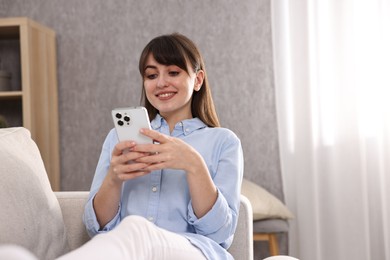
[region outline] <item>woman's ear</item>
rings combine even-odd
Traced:
[[[196,73],[195,81],[194,85],[194,89],[195,91],[199,91],[201,88],[202,87],[205,75],[204,71],[202,70],[198,70]]]

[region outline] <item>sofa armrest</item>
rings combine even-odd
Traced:
[[[252,208],[250,203],[248,199],[243,195],[241,195],[240,200],[240,208],[238,222],[233,242],[231,246],[228,251],[231,253],[234,259],[238,259],[253,260],[253,219]]]
[[[69,249],[74,250],[82,245],[90,239],[87,233],[84,225],[82,221],[82,216],[84,211],[84,207],[86,202],[88,198],[89,192],[83,191],[66,191],[62,192],[54,192],[59,202],[61,208],[68,240]]]

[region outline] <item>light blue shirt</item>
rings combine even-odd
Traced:
[[[232,242],[237,223],[240,203],[239,199],[243,172],[243,157],[241,143],[237,136],[230,130],[223,128],[210,128],[197,118],[189,119],[178,123],[170,135],[168,123],[159,115],[150,123],[153,129],[162,133],[179,138],[195,148],[203,157],[213,181],[218,189],[218,198],[210,211],[198,220],[193,211],[185,172],[181,170],[166,169],[154,171],[147,175],[127,181],[123,184],[121,201],[116,215],[101,231],[92,205],[92,200],[100,187],[108,171],[113,148],[119,142],[114,128],[110,131],[105,140],[92,184],[89,199],[85,207],[84,222],[90,236],[111,230],[125,217],[129,215],[138,215],[144,217],[158,226],[167,230],[181,234],[187,238],[192,244],[199,248],[208,259],[233,259],[227,251]]]

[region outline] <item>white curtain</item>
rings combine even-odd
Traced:
[[[287,206],[295,213],[295,219],[291,222],[289,238],[290,254],[302,260],[390,260],[390,0],[271,0],[273,32],[276,94],[283,179]]]

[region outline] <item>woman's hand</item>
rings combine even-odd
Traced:
[[[187,175],[187,180],[193,209],[196,216],[200,218],[206,214],[212,207],[217,199],[217,189],[212,180],[206,164],[204,161],[202,156],[192,147],[180,139],[168,136],[152,130],[146,129],[141,129],[141,133],[151,138],[160,144],[143,144],[137,145],[132,148],[133,151],[143,154],[143,156],[138,157],[135,162],[148,165],[143,168],[143,170],[153,171],[167,168],[184,170]]]
[[[131,141],[124,141],[118,143],[114,148],[112,153],[112,157],[110,162],[109,175],[114,183],[121,183],[124,181],[128,180],[148,174],[151,171],[144,168],[150,165],[147,163],[137,162],[137,160],[148,155],[148,154],[141,152],[136,152],[132,150],[136,145],[136,143]]]
[[[133,151],[143,155],[133,160],[136,162],[143,165],[143,169],[150,171],[163,169],[167,168],[184,170],[189,173],[196,171],[196,166],[202,164],[203,159],[196,150],[182,140],[162,134],[156,131],[147,129],[141,129],[141,133],[153,139],[153,140],[159,144],[141,144],[133,146]]]
[[[96,195],[93,201],[95,212],[100,228],[102,228],[113,219],[118,210],[118,206],[120,203],[122,184],[124,181],[139,177],[150,173],[150,171],[145,169],[149,164],[135,161],[147,155],[142,152],[136,152],[132,150],[136,146],[135,142],[129,141],[123,141],[125,142],[120,142],[114,147],[108,173],[105,178],[102,185]]]

